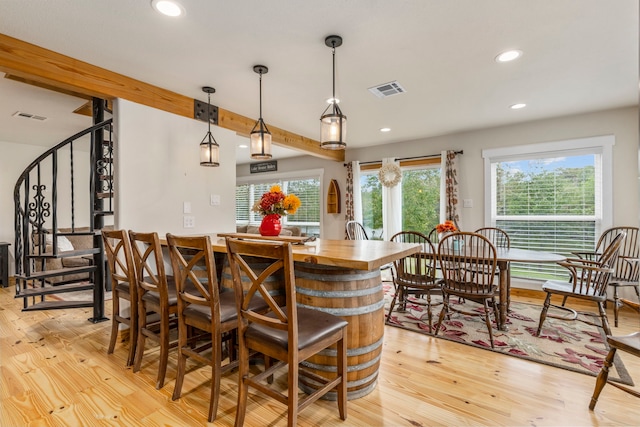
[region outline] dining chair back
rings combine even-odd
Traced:
[[[483,227],[476,230],[475,232],[488,238],[496,248],[501,248],[510,249],[510,238],[507,232],[502,229],[495,227]],[[507,282],[507,304],[506,311],[508,312],[510,308],[511,270],[511,263],[507,263],[507,270],[501,274],[506,274]]]
[[[130,230],[129,235],[135,263],[138,304],[138,339],[133,369],[135,373],[140,370],[145,347],[146,338],[150,338],[159,344],[160,348],[158,371],[156,385],[157,389],[163,388],[168,362],[169,350],[177,345],[177,340],[170,341],[170,329],[177,327],[177,319],[175,315],[177,311],[177,298],[174,277],[166,275],[160,240],[156,232],[148,233],[134,232]],[[152,318],[147,314],[151,313],[156,315]]]
[[[547,294],[540,317],[539,325],[536,333],[538,337],[542,331],[542,327],[547,316],[550,306],[571,312],[573,320],[580,320],[588,324],[602,327],[607,335],[611,335],[605,307],[607,286],[614,272],[619,252],[626,234],[625,232],[620,232],[615,237],[603,250],[598,260],[590,260],[579,258],[571,258],[557,264],[566,268],[571,276],[569,281],[548,280],[543,284],[542,288]],[[591,301],[597,304],[600,318],[600,324],[593,323],[586,318],[579,318],[577,310],[563,306],[557,306],[550,303],[552,295],[575,298],[582,300]],[[559,317],[554,315],[548,317]]]
[[[630,287],[634,289],[638,301],[640,301],[640,286],[639,282],[640,274],[640,256],[639,227],[623,226],[621,227],[614,227],[605,231],[600,238],[598,244],[597,251],[606,246],[615,236],[618,232],[626,232],[626,237],[621,246],[617,262],[615,264],[615,270],[609,284],[609,288],[613,288],[614,312],[614,323],[616,327],[618,326],[619,310],[623,305],[620,295],[619,289],[625,287]]]
[[[446,316],[453,312],[483,317],[487,327],[492,348],[494,349],[493,334],[490,316],[492,308],[496,319],[496,324],[500,324],[500,312],[496,299],[499,295],[498,287],[495,281],[497,266],[496,248],[488,238],[480,234],[468,232],[457,232],[445,236],[438,246],[438,258],[443,277],[442,289],[443,297],[443,307],[441,311],[435,333],[437,336]],[[471,311],[465,307],[467,300],[482,305],[482,311]],[[450,300],[451,295],[464,299],[464,304],[453,305]]]
[[[347,382],[346,321],[328,313],[297,305],[292,249],[290,242],[257,241],[243,240],[227,237],[226,244],[232,274],[238,314],[239,356],[239,389],[235,426],[243,426],[246,411],[249,385],[288,407],[288,426],[297,426],[298,412],[333,389],[337,389],[337,397],[340,419],[346,419]],[[334,344],[337,364],[335,372],[327,372],[327,377],[320,376],[300,364],[304,360]],[[283,270],[286,304],[280,307],[265,285],[269,277]],[[249,368],[249,355],[252,350],[279,361],[258,374],[251,375]],[[287,394],[269,386],[274,373],[287,365]],[[298,380],[306,377],[318,385],[317,389],[304,397],[300,397],[298,391]],[[252,307],[253,296],[259,296],[269,305],[268,313],[256,312]],[[256,271],[252,262],[247,261],[248,256],[268,259],[270,263],[264,270]],[[252,283],[247,292],[243,291],[241,271]]]
[[[129,328],[129,352],[125,366],[131,366],[134,360],[137,338],[137,300],[135,268],[128,234],[126,230],[108,230],[102,229],[104,248],[109,268],[112,294],[112,329],[107,354],[113,354],[119,331],[119,324],[126,324]],[[120,298],[129,302],[129,313],[125,313],[128,308],[120,306]]]
[[[432,330],[432,293],[436,292],[440,295],[440,280],[436,276],[436,249],[425,234],[413,231],[403,231],[392,236],[391,241],[402,243],[416,243],[420,245],[420,252],[409,255],[394,262],[395,272],[393,279],[395,290],[387,316],[386,322],[390,322],[397,299],[399,302],[398,308],[405,311],[408,303],[426,306],[430,334]],[[410,294],[416,297],[408,302]],[[426,303],[422,298],[426,297]]]
[[[346,235],[348,240],[369,240],[369,237],[364,227],[361,223],[352,220],[347,222],[345,226]]]
[[[169,233],[166,237],[177,290],[178,346],[178,360],[176,380],[172,400],[180,398],[186,371],[187,358],[212,367],[211,389],[208,421],[213,422],[216,417],[219,398],[221,375],[238,366],[235,352],[237,321],[237,314],[235,300],[235,293],[231,291],[221,292],[218,284],[214,254],[209,236],[176,236]],[[227,343],[228,362],[223,366],[223,342]],[[196,336],[195,330],[204,332]]]

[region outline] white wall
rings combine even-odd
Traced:
[[[203,167],[199,165],[199,143],[207,132],[207,123],[179,116],[123,100],[117,100],[114,104],[114,121],[116,125],[116,168],[115,172],[116,210],[115,226],[142,232],[155,231],[162,235],[168,232],[176,234],[189,234],[227,232],[235,231],[235,148],[241,138],[233,132],[214,126],[210,128],[220,147],[220,167]],[[195,216],[195,228],[183,228],[183,215]],[[210,206],[210,194],[220,195],[220,206]],[[183,202],[190,202],[192,214],[183,214]]]

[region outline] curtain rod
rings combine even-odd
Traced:
[[[401,161],[407,160],[424,159],[437,157],[441,157],[441,154],[435,154],[433,155],[426,155],[409,157],[397,158],[394,160]],[[375,160],[377,161],[373,161],[361,162],[360,165],[373,164],[380,163],[383,161],[381,160]],[[455,154],[459,154],[461,155],[463,154],[463,150],[458,150],[460,151],[454,151]],[[347,162],[342,165],[347,166]]]

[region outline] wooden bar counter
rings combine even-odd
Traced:
[[[420,245],[382,241],[338,240],[319,239],[304,244],[303,238],[288,237],[278,238],[265,238],[257,235],[234,233],[211,235],[214,252],[226,252],[224,236],[251,239],[283,240],[292,242],[295,265],[297,302],[302,306],[316,309],[336,315],[348,321],[347,335],[348,373],[348,399],[355,399],[369,394],[376,387],[384,334],[384,294],[380,272],[380,267],[395,260],[419,251]],[[319,374],[330,377],[335,375],[335,349],[328,349],[302,363]],[[305,391],[312,391],[317,385],[308,379],[300,378],[300,388]],[[222,272],[223,287],[229,279],[227,269]],[[335,398],[335,394],[329,393],[326,398]]]

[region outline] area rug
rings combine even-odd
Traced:
[[[491,348],[488,331],[483,318],[456,313],[452,314],[450,319],[445,319],[436,337],[512,356],[597,377],[608,351],[604,331],[600,328],[577,321],[570,321],[547,317],[539,338],[535,336],[542,306],[512,301],[507,321],[508,331],[500,331],[493,327],[494,349]],[[398,312],[397,304],[387,325],[401,328],[425,334],[433,334],[442,305],[432,306],[432,332],[429,329],[426,306],[411,303],[411,297],[404,312]],[[613,366],[610,370],[609,379],[625,384],[633,385],[633,381],[617,354]],[[384,283],[385,295],[385,311],[387,314],[394,291],[393,284]],[[466,302],[466,311],[480,310],[481,306],[472,302]],[[563,315],[567,313],[550,308],[549,314]],[[441,302],[441,296],[432,296],[432,304]],[[463,304],[455,298],[451,298],[451,304]]]

